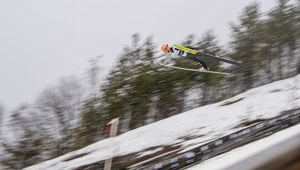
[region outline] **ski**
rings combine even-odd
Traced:
[[[225,75],[229,75],[230,73],[223,72],[213,71],[202,71],[195,69],[186,68],[180,67],[169,65],[160,64],[163,66],[175,69],[183,70],[188,71],[198,72],[203,73],[214,74]]]
[[[218,55],[213,55],[201,52],[197,52],[196,55],[199,55],[197,56],[205,58],[210,58],[224,62],[231,64],[237,65],[237,66],[241,65],[241,63],[236,61],[231,60],[217,56]]]

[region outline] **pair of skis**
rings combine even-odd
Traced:
[[[186,68],[180,67],[170,65],[160,64],[163,66],[170,68],[182,70],[189,71],[197,72],[206,73],[214,74],[225,75],[229,75],[230,73],[223,72],[211,71],[202,71],[195,69]]]

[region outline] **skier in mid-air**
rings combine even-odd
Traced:
[[[206,73],[227,75],[230,73],[215,71],[210,71],[208,66],[207,65],[202,59],[213,59],[217,61],[220,61],[239,66],[241,64],[240,62],[231,60],[226,58],[220,57],[216,55],[202,51],[197,48],[191,47],[186,47],[181,45],[175,44],[172,46],[167,45],[169,44],[164,44],[161,46],[161,50],[166,54],[174,54],[181,57],[187,58],[196,62],[200,64],[200,68],[196,69],[185,68],[181,67],[173,66],[169,64],[160,64],[162,65],[170,68],[183,70],[190,71],[194,71]]]
[[[205,62],[198,57],[205,56],[209,55],[200,51],[197,50],[199,50],[198,48],[190,47],[186,47],[178,45],[170,46],[168,44],[163,44],[161,47],[161,49],[164,53],[168,54],[167,53],[177,54],[176,55],[190,59],[200,64],[200,68],[197,69],[200,71],[208,71],[209,69],[209,68]]]

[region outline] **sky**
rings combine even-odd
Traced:
[[[153,34],[156,44],[167,43],[171,44],[180,42],[188,35],[193,33],[199,36],[209,30],[213,30],[221,43],[225,44],[229,41],[230,33],[229,22],[236,22],[244,7],[255,1],[251,0],[179,0],[105,0],[25,0],[0,0],[0,102],[8,109],[12,109],[24,102],[33,102],[40,92],[47,87],[55,84],[61,77],[72,76],[83,77],[87,69],[89,60],[99,55],[103,56],[98,63],[106,73],[113,65],[124,46],[130,44],[130,36],[135,33],[140,33],[143,39]],[[262,12],[275,6],[276,0],[264,0],[260,1]]]

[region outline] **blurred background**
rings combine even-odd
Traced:
[[[108,2],[91,0],[85,1],[44,1],[31,0],[27,1],[0,1],[0,123],[0,169],[21,169],[62,155],[106,138],[103,132],[105,124],[115,117],[120,117],[120,134],[198,107],[224,100],[253,88],[280,80],[295,76],[300,73],[300,1],[285,0],[247,1],[230,0],[190,1],[177,0],[169,1],[145,1],[137,0],[121,1],[113,0]],[[157,59],[162,54],[159,50],[162,43],[187,45],[203,49],[211,53],[242,62],[241,66],[237,67],[212,60],[207,62],[211,70],[231,72],[230,76],[211,75],[167,69],[157,64]],[[196,68],[189,60],[175,60],[175,65]],[[299,82],[294,82],[297,87]]]

